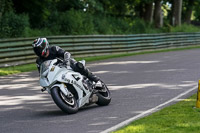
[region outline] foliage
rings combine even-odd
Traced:
[[[200,30],[192,26],[184,24],[180,27],[175,27],[171,26],[172,10],[172,5],[174,0],[162,0],[162,10],[164,10],[164,27],[159,28],[155,28],[155,22],[151,21],[149,12],[150,12],[152,8],[150,5],[156,0],[124,0],[123,2],[119,0],[44,0],[42,1],[38,0],[0,0],[1,7],[0,12],[0,20],[0,38],[19,37],[39,36],[58,35],[74,35],[97,34],[124,34],[147,33],[174,32],[195,32]],[[185,15],[192,7],[193,11],[192,15],[194,19],[199,22],[200,18],[199,11],[200,0],[195,0],[193,3],[189,0],[183,0],[183,16],[189,16]],[[198,22],[194,23],[198,25]]]
[[[173,27],[171,27],[171,32],[200,32],[200,28],[198,27],[196,27],[192,25],[182,24],[181,26]]]
[[[61,12],[64,12],[72,9],[79,10],[83,10],[85,8],[85,4],[86,4],[85,0],[51,0],[51,1],[49,0],[48,4],[49,3],[54,4],[55,8],[56,9]]]
[[[3,14],[7,13],[8,12],[13,11],[12,5],[13,6],[12,0],[0,0],[0,22],[2,18],[1,18]]]
[[[196,21],[200,21],[200,11],[199,13],[200,7],[200,0],[195,0],[194,7],[193,11],[194,9],[193,13],[194,11],[194,16]]]
[[[23,33],[21,37],[35,37],[48,36],[55,35],[59,35],[57,31],[57,34],[56,32],[52,32],[51,30],[47,28],[37,29],[31,29],[30,27],[26,27],[24,33],[24,35]]]
[[[95,17],[95,15],[93,20],[94,24],[94,28],[95,32],[93,33],[98,34],[113,34],[111,27],[111,25],[108,21],[108,18],[104,15],[98,15],[98,17]]]
[[[5,13],[2,18],[3,18],[1,22],[0,29],[0,37],[19,37],[23,35],[24,35],[25,29],[27,27],[29,27],[29,19],[27,15],[22,14],[18,15],[13,12],[7,12],[9,13]]]
[[[92,33],[93,29],[93,24],[91,20],[92,20],[90,14],[86,14],[83,12],[72,10],[66,12],[61,15],[61,21],[60,19],[61,25],[61,29],[60,29],[62,33],[69,35],[72,34],[72,35],[83,34],[89,34],[89,32]]]
[[[47,26],[53,33],[59,33],[67,35],[88,34],[94,33],[93,32],[94,28],[92,20],[93,20],[91,15],[84,12],[78,11],[76,11],[73,9],[70,10],[65,12],[60,13],[56,12],[52,14],[49,18]]]
[[[43,26],[48,18],[52,11],[52,9],[51,4],[55,4],[53,2],[54,0],[23,0],[13,0],[14,5],[13,7],[17,14],[21,14],[25,13],[28,14],[28,15],[30,19],[31,28],[39,28],[43,27]]]
[[[112,28],[112,32],[115,34],[130,34],[131,32],[131,27],[127,21],[123,20],[124,19],[110,17],[108,21],[109,21],[110,27]]]
[[[136,20],[131,23],[133,24],[131,24],[133,29],[135,33],[143,33],[141,32],[145,33],[147,27],[145,22],[144,21],[140,19],[136,19]]]

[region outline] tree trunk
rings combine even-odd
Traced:
[[[142,3],[140,3],[138,7],[139,15],[140,18],[144,18],[144,13],[145,15],[144,8],[144,4]]]
[[[144,19],[146,22],[152,23],[153,11],[153,2],[149,3],[146,3],[145,6]]]
[[[182,6],[182,0],[173,0],[173,5],[171,6],[173,6],[172,21],[172,25],[175,26],[180,26],[181,24],[181,20]]]
[[[184,21],[185,23],[190,24],[191,22],[191,18],[194,4],[194,0],[189,0],[188,3],[185,16]]]
[[[155,27],[158,28],[162,27],[162,22],[161,24],[162,20],[162,15],[161,4],[161,0],[155,0],[155,4],[154,17]]]

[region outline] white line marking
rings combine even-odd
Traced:
[[[143,112],[140,114],[135,116],[120,123],[112,127],[101,132],[99,133],[108,133],[116,130],[127,125],[135,120],[136,120],[145,116],[147,116],[147,115],[157,111],[161,109],[161,107],[162,107],[174,101],[190,92],[198,88],[198,86],[196,86],[184,92],[168,101],[155,107]]]

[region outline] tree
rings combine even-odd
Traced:
[[[194,8],[195,0],[185,0],[185,4],[186,10],[184,14],[184,22],[188,24],[192,23],[191,22],[191,18],[193,9]]]
[[[3,25],[2,26],[2,21],[3,15],[7,12],[13,11],[13,7],[12,9],[13,4],[11,0],[0,0],[0,33],[2,31]],[[1,33],[0,34],[1,36]]]
[[[4,10],[5,4],[5,0],[0,0],[0,23],[1,21]]]
[[[144,8],[145,6],[144,19],[145,21],[151,23],[152,22],[153,14],[153,2],[152,1],[145,3],[145,4]]]
[[[153,0],[139,0],[141,1],[136,1],[138,2],[133,4],[135,4],[135,9],[134,9],[136,16],[137,17],[138,17],[145,20],[145,22],[151,23],[153,19]]]
[[[181,20],[182,6],[182,0],[173,0],[172,9],[172,25],[175,26],[180,26],[181,24]]]
[[[162,22],[161,24],[162,20],[162,15],[161,4],[161,0],[155,0],[155,8],[154,15],[155,27],[158,28],[162,27]]]
[[[44,26],[44,24],[48,18],[51,13],[51,10],[49,9],[51,4],[52,4],[53,0],[41,0],[43,1],[39,0],[13,0],[14,6],[14,8],[17,14],[28,14],[28,15],[30,19],[31,26],[35,28],[40,28]]]
[[[200,24],[199,25],[200,20],[200,11],[199,13],[200,9],[200,0],[195,0],[195,3],[193,9],[193,13],[196,23],[195,21],[196,25],[198,23],[199,26]]]
[[[128,10],[128,5],[130,5],[130,3],[128,3],[133,1],[129,0],[123,0],[123,2],[120,0],[99,0],[99,4],[101,4],[101,6],[103,9],[104,13],[113,15],[118,16],[122,16],[126,15],[129,9]]]
[[[84,4],[89,3],[87,2],[91,0],[54,0],[54,4],[56,5],[56,9],[59,11],[63,12],[68,11],[72,9],[79,10],[83,10],[84,8]]]

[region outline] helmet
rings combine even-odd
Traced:
[[[48,47],[49,49],[49,44],[46,38],[38,38],[34,40],[33,45],[32,43],[33,49],[34,51],[37,56],[45,56],[47,53]]]

